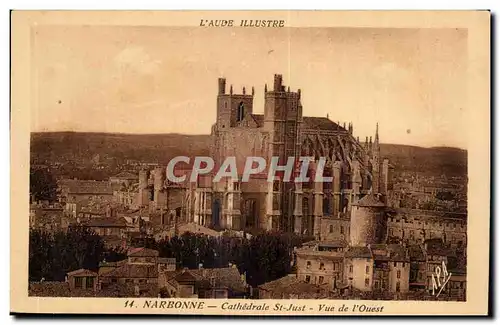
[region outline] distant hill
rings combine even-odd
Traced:
[[[58,132],[48,133],[31,133],[31,147],[32,159],[36,157],[38,161],[52,160],[56,157],[62,157],[68,159],[88,159],[98,154],[101,158],[110,157],[120,160],[130,159],[151,162],[167,163],[173,157],[181,155],[193,156],[198,155],[208,155],[209,151],[210,137],[205,135],[161,134],[148,134],[144,135],[128,134],[96,133]]]
[[[448,176],[463,176],[467,174],[467,151],[458,148],[446,147],[438,147],[426,148],[413,146],[390,144],[381,144],[381,156],[389,158],[391,164],[395,167],[396,171],[412,171],[425,173],[435,175],[439,175],[444,174]]]
[[[88,160],[97,155],[102,159],[112,159],[118,162],[130,159],[151,162],[167,163],[171,158],[179,155],[196,156],[209,154],[210,137],[206,135],[160,134],[148,134],[144,135],[130,134],[59,132],[51,132],[47,133],[31,133],[31,150],[32,162]],[[381,155],[388,158],[397,171],[408,171],[425,172],[435,175],[445,174],[450,176],[459,175],[466,175],[467,169],[467,151],[461,149],[445,147],[427,148],[413,146],[390,144],[381,144]]]

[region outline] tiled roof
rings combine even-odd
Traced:
[[[122,218],[93,218],[88,223],[87,221],[86,226],[91,227],[104,227],[102,228],[115,227],[125,228],[128,226],[127,225],[126,221]]]
[[[67,187],[67,192],[70,194],[106,194],[113,195],[113,186],[109,182],[105,181],[89,181],[75,180],[71,180],[62,184]]]
[[[345,257],[352,258],[372,258],[372,255],[371,250],[367,247],[359,246],[361,247],[349,247],[348,251],[345,253]]]
[[[133,248],[128,251],[127,256],[132,257],[157,257],[159,256],[159,252],[156,250],[151,249],[142,247],[138,247],[140,248]]]
[[[138,264],[126,264],[116,268],[109,272],[102,274],[101,273],[101,277],[126,278],[158,278],[158,271],[156,265]]]
[[[328,298],[329,292],[327,285],[318,285],[304,282],[300,280],[294,275],[288,275],[278,279],[264,284],[259,286],[259,290],[264,290],[272,293],[274,298],[280,298],[284,295],[296,295],[301,297],[299,298]]]
[[[95,276],[99,275],[97,273],[87,269],[77,269],[79,270],[72,271],[67,273],[68,276]]]
[[[188,270],[184,270],[176,275],[174,279],[175,281],[179,283],[190,282],[195,282],[199,279],[197,277]]]
[[[377,244],[369,246],[374,259],[380,261],[409,261],[409,257],[407,255],[407,249],[403,245],[395,244]]]
[[[137,297],[135,288],[137,284],[112,284],[100,290],[96,291],[85,289],[75,289],[71,290],[67,282],[43,282],[41,283],[34,282],[29,283],[28,296],[49,297]],[[140,290],[139,297],[158,297],[158,287],[156,283],[152,284],[142,284],[138,285]]]
[[[213,278],[215,281],[215,285],[219,287],[225,287],[229,288],[234,291],[244,292],[246,289],[246,282],[242,278],[237,268],[235,267],[228,267],[226,268],[216,268],[204,269],[190,270],[194,275],[198,276],[201,280],[209,281]]]
[[[188,232],[195,234],[201,234],[206,236],[215,237],[219,237],[222,233],[206,227],[193,223],[182,223],[177,226],[177,235],[181,235]],[[162,230],[158,232],[154,235],[157,240],[160,240],[166,237],[175,237],[175,227],[171,227],[170,229],[166,230]]]
[[[352,205],[362,207],[383,207],[386,205],[380,201],[376,196],[372,194],[368,194],[359,200],[353,203]]]

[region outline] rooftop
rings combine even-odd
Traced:
[[[159,252],[156,250],[151,249],[142,247],[138,247],[140,248],[132,248],[128,251],[127,256],[130,257],[157,257],[159,256]]]
[[[158,278],[158,271],[156,265],[140,264],[125,264],[101,275],[101,277],[124,278]]]
[[[329,291],[327,285],[317,285],[305,282],[298,279],[295,274],[291,274],[286,276],[259,286],[259,290],[262,290],[270,292],[278,298],[282,298],[283,293],[284,294],[301,296],[301,298],[327,298],[329,295]]]
[[[125,172],[120,172],[120,173],[109,178],[121,179],[128,180],[137,180],[139,175],[133,174],[129,172],[123,171]]]
[[[366,207],[385,207],[385,204],[378,199],[374,194],[370,193],[352,204],[353,206]]]
[[[332,121],[326,117],[313,117],[303,116],[303,129],[316,130],[342,131],[347,132],[343,127]],[[259,128],[264,125],[264,115],[260,114],[250,114],[253,119]]]
[[[98,274],[97,273],[87,269],[79,269],[67,273],[68,276],[98,276]]]

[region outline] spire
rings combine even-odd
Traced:
[[[230,93],[232,96],[233,92],[233,87],[231,84],[230,89]]]
[[[375,143],[378,144],[379,142],[379,132],[378,121],[376,124],[376,130],[375,139]]]
[[[255,90],[253,86],[252,87],[251,92],[252,90],[252,96],[256,95],[255,94]]]
[[[267,82],[265,85],[264,91],[267,92]]]
[[[243,95],[247,94],[246,93],[246,88],[244,87],[243,86],[242,91]]]

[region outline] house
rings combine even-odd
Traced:
[[[130,249],[127,254],[127,259],[123,261],[112,263],[102,263],[99,270],[99,280],[101,288],[105,288],[112,284],[139,284],[143,285],[148,284],[156,284],[158,281],[158,271],[159,267],[158,262],[158,251],[141,247]]]
[[[314,284],[306,282],[292,273],[286,276],[273,281],[268,282],[262,285],[258,286],[258,295],[259,299],[327,299],[331,297],[333,293],[330,290],[328,284]]]
[[[127,185],[127,186],[138,182],[138,176],[139,175],[128,172],[125,171],[113,176],[109,177],[109,182],[113,184],[122,184]]]
[[[167,238],[171,238],[176,236],[180,236],[185,233],[190,233],[203,235],[216,238],[221,236],[222,233],[198,224],[194,223],[181,223],[166,230],[162,230],[157,232],[153,237],[157,240],[161,240]]]
[[[83,225],[88,228],[92,229],[94,231],[99,235],[104,237],[109,236],[115,236],[124,238],[129,227],[126,221],[122,218],[95,218],[84,222]]]
[[[249,287],[246,282],[245,275],[241,275],[236,267],[205,269],[201,267],[198,269],[186,269],[174,271],[170,271],[162,272],[159,276],[159,287],[171,297],[190,298],[196,297],[199,298],[216,298],[220,299],[237,298],[243,298],[248,296]]]
[[[49,232],[55,232],[59,230],[67,227],[67,221],[63,214],[63,209],[61,205],[57,204],[50,205],[46,204],[38,203],[33,203],[30,207],[30,219],[29,224],[31,229],[37,229]]]
[[[98,287],[98,273],[85,269],[79,269],[74,271],[67,273],[67,280],[69,284],[70,289],[85,289],[89,290],[96,291]]]

